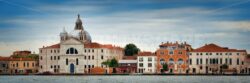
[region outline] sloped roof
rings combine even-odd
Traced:
[[[98,44],[100,43],[92,42],[94,43],[90,43],[84,44],[85,48],[103,48],[112,49],[123,50],[123,48],[116,46],[114,46],[110,44]]]
[[[49,46],[43,48],[60,48],[60,44],[58,43],[59,44],[56,44]]]
[[[29,58],[18,58],[4,57],[0,57],[0,61],[35,61],[35,59]]]
[[[199,48],[195,49],[192,51],[190,52],[246,52],[246,50],[240,50],[234,49],[230,49],[227,47],[221,47],[215,44],[211,43],[212,44],[207,44]]]
[[[155,56],[155,54],[151,52],[139,52],[137,56]]]

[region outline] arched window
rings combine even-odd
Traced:
[[[160,61],[161,65],[165,64],[165,60],[164,59],[160,59]]]
[[[76,65],[78,65],[78,57],[76,60]]]
[[[174,64],[174,59],[170,58],[169,60],[169,64]]]
[[[66,54],[78,54],[78,53],[77,49],[73,48],[69,48],[66,52]]]
[[[183,64],[183,59],[178,59],[178,63],[179,65]]]

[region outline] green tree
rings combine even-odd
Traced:
[[[169,70],[168,65],[169,64],[163,64],[162,67],[163,65],[163,70],[166,71],[168,71]]]
[[[220,67],[223,69],[228,69],[228,65],[226,64],[224,64]]]
[[[126,45],[124,50],[125,54],[125,56],[133,56],[135,54],[139,54],[137,53],[141,50],[138,48],[137,47],[135,44],[129,43],[131,44],[128,44]]]
[[[108,66],[108,67],[112,67],[113,69],[113,73],[116,73],[116,67],[118,67],[118,62],[114,57],[113,59],[102,62],[102,64]]]

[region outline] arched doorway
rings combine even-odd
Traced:
[[[74,65],[72,62],[70,65],[70,73],[73,74],[74,72],[74,68],[75,70]]]

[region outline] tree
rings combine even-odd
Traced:
[[[129,43],[131,44],[128,44],[126,45],[124,50],[125,54],[125,56],[133,56],[135,54],[139,54],[137,53],[141,50],[138,48],[137,47],[135,44]]]
[[[168,71],[169,69],[168,68],[168,64],[164,63],[166,64],[161,65],[163,66],[163,71]]]
[[[113,59],[102,62],[102,64],[110,67],[113,67],[113,73],[116,73],[116,67],[118,67],[118,62],[114,57]]]
[[[224,64],[220,67],[223,69],[228,69],[228,65],[226,64]]]

